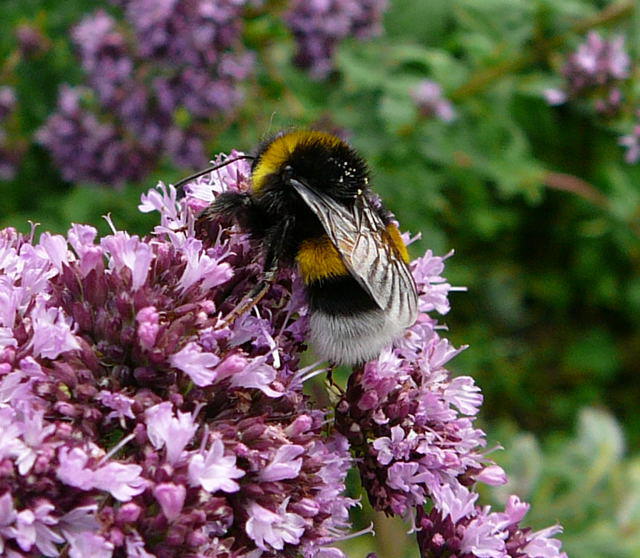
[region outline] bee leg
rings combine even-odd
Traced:
[[[336,367],[336,363],[330,362],[328,367],[327,372],[326,378],[329,385],[330,386],[332,387],[336,385],[333,378],[333,373]]]
[[[275,271],[265,273],[263,277],[248,294],[239,305],[234,308],[223,320],[224,325],[227,326],[231,325],[239,316],[250,310],[259,303],[262,298],[266,295],[275,279],[276,271]]]
[[[231,324],[235,319],[255,306],[268,292],[278,273],[280,259],[285,249],[286,239],[293,222],[289,219],[285,219],[280,223],[271,229],[267,234],[266,244],[269,246],[265,259],[265,270],[261,279],[251,291],[237,307],[229,314],[224,319],[225,326]],[[238,203],[244,204],[246,202],[237,198],[230,198],[223,203],[230,203],[232,206]]]
[[[334,381],[333,374],[334,370],[338,367],[336,363],[330,362],[328,367],[326,379],[328,384],[330,388],[335,389],[342,398],[345,394],[345,392],[339,384]]]
[[[232,192],[225,192],[218,195],[212,204],[201,212],[197,221],[209,221],[220,217],[226,224],[236,220],[242,227],[246,229],[251,219],[252,213],[255,209],[252,199],[248,193]]]

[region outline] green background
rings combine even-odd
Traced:
[[[335,59],[336,71],[324,81],[314,81],[290,63],[295,44],[282,19],[285,2],[267,2],[245,14],[242,46],[256,53],[256,73],[244,83],[245,101],[235,114],[212,117],[209,153],[251,149],[265,136],[284,127],[323,124],[347,131],[351,141],[371,165],[375,186],[406,229],[423,235],[410,249],[415,257],[429,248],[439,255],[455,250],[446,267],[446,279],[468,291],[451,293],[452,311],[442,319],[454,344],[471,346],[451,363],[455,373],[474,376],[486,396],[480,420],[492,444],[506,448],[493,454],[513,479],[507,488],[483,492],[484,502],[499,505],[511,491],[533,503],[525,522],[539,529],[557,521],[565,525],[564,545],[571,557],[640,557],[640,381],[640,166],[626,164],[619,137],[630,132],[638,116],[640,16],[632,1],[546,0],[394,0],[385,17],[382,36],[366,42],[349,39],[340,44]],[[142,182],[121,187],[66,183],[33,135],[55,109],[59,84],[83,84],[84,77],[68,32],[73,25],[101,5],[124,23],[121,11],[109,4],[78,0],[3,0],[0,9],[0,82],[16,88],[19,106],[4,126],[13,148],[25,152],[14,180],[0,182],[0,225],[29,230],[28,220],[40,222],[43,230],[66,231],[70,222],[89,222],[107,232],[101,216],[110,212],[117,226],[139,234],[149,232],[157,217],[137,212],[138,197],[161,180],[174,182],[189,172],[164,161]],[[596,113],[591,98],[576,99],[560,107],[547,106],[543,90],[563,85],[562,65],[592,28],[606,37],[624,33],[632,64],[630,78],[621,84],[625,100],[617,116],[606,118]],[[373,515],[365,502],[355,521],[362,528],[373,520],[379,535],[346,542],[350,557],[376,550],[381,558],[416,556],[415,543],[405,523]],[[439,82],[458,115],[451,123],[420,117],[409,93],[424,78]],[[15,27],[32,24],[46,37],[47,50],[27,60],[16,50]]]

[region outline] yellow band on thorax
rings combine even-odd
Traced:
[[[324,145],[328,147],[334,147],[343,141],[329,133],[310,130],[298,130],[287,133],[275,138],[267,147],[261,155],[259,160],[252,174],[252,186],[254,191],[257,192],[263,187],[266,177],[273,173],[278,171],[287,161],[296,147],[306,144],[316,142]]]

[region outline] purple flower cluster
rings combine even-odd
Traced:
[[[8,86],[2,86],[0,89],[0,180],[9,180],[13,178],[22,155],[22,150],[9,142],[5,127],[6,123],[10,119],[16,108],[16,98],[14,89]]]
[[[412,270],[419,289],[421,314],[418,320],[393,347],[352,374],[345,395],[336,409],[337,427],[348,439],[356,455],[362,483],[374,508],[387,513],[412,518],[423,557],[500,557],[563,558],[558,540],[549,540],[547,553],[538,553],[538,541],[560,531],[559,526],[537,535],[520,529],[517,525],[524,513],[492,514],[475,506],[478,495],[473,486],[478,482],[495,486],[507,482],[506,474],[481,451],[485,444],[485,435],[472,424],[482,402],[480,390],[469,376],[452,377],[444,365],[460,351],[439,335],[437,321],[426,313],[433,311],[443,314],[449,311],[447,295],[452,288],[443,277],[444,259],[428,253],[412,263]],[[425,513],[424,504],[433,504],[430,515]],[[509,553],[517,546],[519,554]]]
[[[50,46],[50,42],[42,33],[38,27],[26,23],[18,26],[15,33],[20,53],[24,58],[29,59],[35,58],[45,52]]]
[[[93,226],[73,225],[66,236],[43,233],[38,241],[5,228],[0,237],[0,551],[3,556],[58,556],[65,544],[69,557],[98,557],[279,556],[300,552],[305,556],[343,556],[330,545],[349,527],[348,509],[356,503],[343,495],[345,475],[351,464],[348,442],[338,433],[326,435],[325,413],[311,408],[300,390],[307,370],[298,367],[306,326],[301,289],[286,272],[258,308],[227,326],[219,319],[241,300],[260,269],[246,237],[219,229],[211,239],[195,239],[192,207],[207,203],[196,195],[177,203],[175,189],[162,187],[142,197],[141,211],[161,210],[162,220],[154,236],[142,239],[119,230],[99,239]],[[246,184],[247,166],[241,161],[209,186],[209,196],[233,177],[235,187]]]
[[[74,88],[62,85],[59,92],[58,111],[49,117],[47,124],[37,132],[37,138],[43,145],[51,147],[51,154],[64,179],[70,181],[86,181],[107,184],[111,182],[118,183],[139,180],[150,170],[154,155],[132,138],[123,138],[120,129],[112,122],[101,120],[98,115],[84,106],[91,97],[91,92],[85,88]]]
[[[220,114],[233,110],[243,98],[236,84],[247,77],[253,65],[253,55],[234,51],[242,31],[241,11],[248,0],[225,0],[213,2],[209,0],[166,2],[155,0],[130,0],[125,2],[127,18],[135,30],[141,56],[155,62],[165,70],[152,84],[159,103],[168,112],[173,112],[177,106],[185,107],[194,117],[211,118],[211,114]],[[177,73],[167,71],[176,66],[181,70]]]
[[[549,89],[545,91],[545,96],[548,102],[553,105],[561,104],[571,99],[588,96],[593,97],[596,109],[600,114],[610,115],[616,113],[620,107],[622,100],[622,93],[619,87],[620,82],[628,78],[630,73],[630,59],[625,49],[624,37],[618,36],[606,41],[597,31],[590,31],[586,39],[569,58],[562,70],[565,81],[565,89]]]
[[[440,85],[432,80],[424,79],[411,91],[411,95],[421,115],[426,118],[436,118],[445,122],[449,122],[455,119],[456,115],[455,111],[450,101],[443,97],[442,89]]]
[[[249,167],[243,159],[189,183],[186,197],[178,202],[175,189],[162,185],[141,197],[140,211],[159,211],[161,219],[152,236],[141,238],[117,230],[99,239],[93,226],[73,225],[65,236],[48,234],[22,236],[11,229],[0,230],[0,554],[13,558],[43,556],[169,558],[177,557],[264,558],[283,556],[311,558],[345,558],[333,544],[348,535],[349,509],[357,502],[344,495],[346,474],[355,461],[374,508],[412,518],[422,556],[566,558],[553,537],[559,527],[536,533],[517,526],[527,507],[512,497],[504,514],[477,507],[474,483],[501,484],[506,475],[481,452],[485,435],[472,424],[482,398],[470,377],[452,378],[444,366],[458,351],[439,335],[437,322],[427,312],[447,313],[449,285],[442,276],[444,260],[429,253],[411,264],[420,292],[420,319],[392,348],[354,372],[331,420],[324,410],[314,409],[302,391],[303,382],[325,369],[300,365],[308,324],[303,288],[293,272],[285,269],[260,304],[229,324],[221,319],[239,304],[261,275],[261,260],[247,235],[215,222],[201,223],[195,218],[220,191],[249,188]]]
[[[430,500],[444,513],[455,499],[461,507],[470,509],[475,496],[468,488],[477,480],[499,485],[507,481],[504,472],[478,450],[485,444],[484,433],[472,424],[482,402],[482,394],[470,377],[451,378],[444,365],[462,349],[456,349],[438,333],[436,320],[425,313],[434,310],[444,314],[449,309],[447,294],[451,287],[441,275],[444,268],[443,258],[434,257],[429,250],[426,255],[412,263],[413,273],[419,289],[421,314],[417,322],[394,347],[356,371],[350,378],[346,393],[337,410],[338,425],[360,457],[358,464],[363,482],[373,506],[388,513],[406,515]]]
[[[227,118],[243,99],[238,84],[250,74],[254,57],[238,50],[244,0],[225,0],[213,3],[209,0],[166,2],[162,0],[128,0],[121,2],[131,34],[102,10],[83,19],[72,32],[88,82],[94,94],[93,106],[71,103],[70,98],[82,94],[66,87],[61,90],[58,111],[51,116],[40,132],[39,139],[49,150],[66,179],[116,184],[141,178],[166,154],[179,166],[192,167],[204,166],[207,160],[204,142],[211,134],[210,122],[217,116]],[[119,157],[123,153],[133,153],[132,159]]]
[[[627,149],[625,156],[626,163],[634,164],[640,161],[640,122],[636,121],[630,133],[621,137],[618,143]],[[640,110],[636,115],[640,118]]]
[[[417,511],[417,536],[421,557],[428,558],[443,558],[447,557],[466,558],[503,558],[520,557],[543,558],[567,558],[567,554],[561,551],[561,542],[551,537],[561,531],[560,526],[553,526],[533,533],[529,528],[522,528],[517,525],[529,510],[529,505],[520,501],[516,496],[511,496],[506,505],[505,512],[491,512],[488,506],[484,508],[474,507],[471,512],[454,507],[445,514],[435,508],[427,514],[422,508]]]
[[[297,48],[294,60],[297,65],[308,70],[311,76],[316,79],[324,79],[332,70],[335,51],[340,42],[350,36],[363,40],[380,34],[382,29],[382,17],[387,8],[387,0],[293,0],[285,19],[296,40]]]

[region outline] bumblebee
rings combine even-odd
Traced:
[[[231,192],[221,193],[198,219],[232,219],[260,245],[264,253],[264,273],[262,281],[247,297],[248,304],[241,305],[232,314],[237,315],[246,310],[265,294],[280,268],[297,266],[307,291],[310,315],[310,342],[318,355],[334,364],[360,364],[375,357],[416,320],[418,305],[417,290],[408,266],[408,253],[392,217],[369,187],[369,175],[366,163],[347,143],[332,134],[316,131],[301,130],[280,133],[262,144],[253,158],[250,189],[247,193]]]

